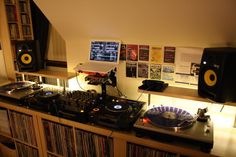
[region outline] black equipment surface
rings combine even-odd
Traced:
[[[29,95],[28,96],[21,99],[21,101],[23,105],[33,109],[49,113],[53,115],[58,115],[59,106],[60,102],[60,94],[57,92],[44,89],[43,89],[39,91]]]
[[[89,113],[93,108],[96,104],[97,94],[92,92],[78,91],[71,91],[73,92],[68,92],[64,95],[61,96],[61,103],[59,113],[60,116],[73,120],[86,123],[89,121]]]
[[[90,117],[90,121],[95,123],[114,128],[119,129],[130,129],[140,114],[143,107],[145,103],[143,102],[126,99],[119,98],[111,96],[106,96],[105,98],[101,96],[99,96],[97,102],[97,106],[93,108],[93,110],[89,113]]]
[[[155,107],[146,111],[134,124],[134,128],[137,136],[150,136],[155,139],[160,140],[171,142],[180,142],[197,146],[204,151],[208,152],[212,149],[213,145],[213,124],[209,118],[208,118],[207,122],[196,121],[198,116],[193,116],[185,110],[173,107],[167,106],[161,106],[159,107]]]
[[[161,92],[165,90],[168,86],[168,83],[162,82],[164,81],[154,80],[145,80],[141,82],[144,83],[140,86],[138,88],[142,90],[153,91]]]
[[[68,119],[84,123],[89,123],[89,122],[118,129],[130,129],[138,117],[145,103],[143,102],[126,99],[122,99],[117,97],[111,96],[106,95],[105,97],[92,91],[87,92],[83,91],[73,91],[65,93],[64,94],[44,89],[40,91],[29,95],[22,101],[24,105],[30,108],[38,110],[45,112]]]
[[[236,76],[235,72],[236,62],[236,48],[205,48],[202,56],[199,74],[198,90],[198,94],[201,96],[208,98],[217,102],[219,102],[223,103],[228,101],[232,101],[235,102],[236,100],[236,82],[235,84]]]

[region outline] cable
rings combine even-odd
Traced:
[[[139,101],[140,97],[143,95],[144,91],[143,91],[136,100],[137,101]]]
[[[127,96],[126,96],[121,92],[117,86],[113,87],[116,88],[116,89],[120,98],[121,97],[127,98]]]
[[[76,72],[76,79],[77,83],[79,86],[83,91],[88,91],[84,89],[80,84],[78,78],[78,73],[80,72]]]
[[[144,91],[148,90],[149,89],[153,87],[151,86],[147,88],[142,90],[142,92],[136,100],[137,101],[139,101],[140,97],[143,95]]]
[[[221,113],[224,107],[224,104],[223,104],[220,110]]]

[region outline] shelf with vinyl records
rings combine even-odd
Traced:
[[[6,18],[7,18],[9,33],[11,41],[12,40],[31,40],[34,38],[33,35],[32,21],[31,14],[30,5],[30,1],[28,0],[23,0],[25,1],[19,0],[4,0],[5,4]]]
[[[35,125],[36,121],[35,116],[27,113],[23,113],[7,108],[7,106],[3,104],[1,104],[1,106],[5,106],[0,108],[0,122],[1,120],[0,129],[0,146],[2,150],[3,148],[6,154],[0,154],[1,155],[13,154],[14,157],[16,156],[21,157],[32,157],[30,156],[40,157],[42,156],[41,147],[39,137],[39,135],[36,130],[37,130],[37,125]],[[12,148],[8,148],[4,145],[9,145],[9,142]]]

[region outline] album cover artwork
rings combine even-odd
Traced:
[[[162,63],[162,48],[160,47],[151,47],[150,57],[150,61],[153,63],[160,64]]]
[[[127,47],[127,60],[130,61],[138,61],[138,45],[136,45],[128,44]]]
[[[139,61],[149,61],[149,45],[139,45]]]
[[[151,64],[150,67],[150,79],[155,79],[160,80],[161,78],[161,65],[159,64]]]
[[[175,63],[175,47],[164,47],[164,62],[167,63]]]
[[[121,44],[120,55],[120,60],[126,60],[126,44]]]
[[[173,81],[174,79],[174,66],[164,65],[162,67],[162,80],[168,80]]]
[[[140,63],[139,61],[138,66],[138,77],[144,78],[148,78],[148,63]]]
[[[126,77],[131,77],[136,78],[137,76],[137,62],[126,62]]]

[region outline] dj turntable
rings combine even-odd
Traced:
[[[213,125],[209,117],[206,122],[198,121],[198,116],[193,116],[188,112],[182,109],[166,106],[162,106],[158,107],[155,107],[146,111],[135,123],[134,126],[137,136],[150,136],[157,139],[172,142],[183,142],[188,144],[192,144],[207,152],[211,150],[213,146]]]
[[[126,99],[124,99],[107,95],[104,99],[102,96],[98,97],[97,104],[92,110],[89,114],[90,116],[90,121],[98,124],[118,129],[126,129],[124,130],[130,129],[140,114],[143,107],[145,103],[144,102]]]
[[[10,83],[0,87],[0,95],[6,97],[15,99],[19,99],[18,100],[26,96],[35,92],[34,88],[33,90],[33,85],[34,83],[27,81],[18,81],[20,82],[16,82]]]

